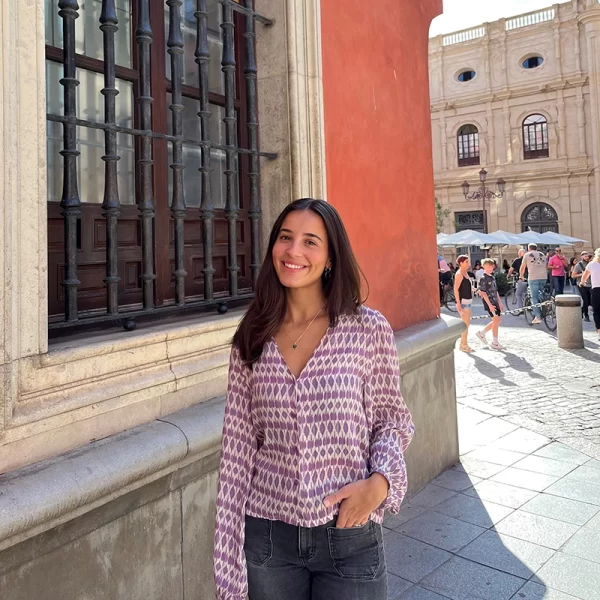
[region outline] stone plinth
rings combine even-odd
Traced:
[[[584,348],[583,330],[581,311],[581,296],[574,294],[556,295],[557,328],[558,342],[559,347],[565,349],[580,349]]]

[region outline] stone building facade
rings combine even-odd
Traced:
[[[435,212],[396,194],[404,183],[433,195],[427,61],[428,25],[441,10],[441,0],[382,0],[377,10],[360,0],[339,4],[315,0],[108,0],[81,3],[74,0],[8,0],[0,11],[0,316],[0,596],[2,600],[37,599],[212,600],[212,543],[223,409],[231,338],[252,295],[253,277],[264,255],[264,242],[277,215],[293,198],[325,197],[340,210],[371,288],[368,304],[382,311],[395,329],[405,397],[419,431],[407,455],[410,490],[417,490],[458,458],[453,348],[462,325],[439,317],[436,269],[431,262],[415,280],[400,249],[418,245],[435,253]],[[412,127],[387,119],[393,110],[412,117]],[[405,73],[415,79],[409,94],[397,82]],[[389,168],[384,158],[397,156],[399,168]],[[357,51],[366,38],[378,41]]]
[[[503,198],[491,201],[486,207],[488,231],[503,230],[517,233],[526,230],[553,231],[587,240],[589,247],[600,247],[600,62],[600,6],[597,0],[572,0],[539,11],[497,21],[466,30],[431,38],[429,53],[435,195],[444,209],[450,211],[442,231],[449,233],[469,228],[483,231],[483,205],[465,199],[461,185],[466,179],[471,185],[471,193],[479,184],[479,170],[485,168],[488,172],[487,184],[495,191],[497,178],[506,180],[506,192]]]

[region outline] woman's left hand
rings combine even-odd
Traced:
[[[373,473],[369,478],[348,484],[335,493],[328,496],[324,499],[325,506],[329,507],[340,502],[340,507],[336,527],[341,528],[347,528],[365,524],[373,511],[380,507],[388,495],[389,484],[386,478],[379,473]]]

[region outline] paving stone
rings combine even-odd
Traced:
[[[464,494],[490,501],[512,508],[518,508],[538,494],[534,491],[516,487],[501,483],[486,480],[479,483],[471,489],[465,490]]]
[[[445,562],[450,559],[452,555],[445,551],[401,534],[391,530],[384,538],[386,560],[388,572],[389,572],[411,582],[416,583],[432,572]]]
[[[559,591],[548,588],[544,585],[530,581],[525,584],[523,588],[516,593],[512,600],[578,600],[573,596],[569,595]]]
[[[454,491],[461,491],[467,489],[482,480],[481,478],[464,473],[457,472],[451,468],[432,481],[433,484]]]
[[[459,471],[462,471],[474,476],[484,479],[491,477],[505,468],[504,466],[480,460],[474,458],[472,459],[467,456],[463,456],[454,468]]]
[[[514,468],[559,477],[563,477],[564,476],[576,468],[577,467],[573,464],[539,456],[531,455],[513,465]]]
[[[455,552],[468,544],[485,531],[485,529],[442,514],[430,512],[415,518],[401,526],[397,531],[403,534],[451,552]]]
[[[433,510],[451,517],[485,528],[489,528],[513,512],[512,508],[491,502],[485,501],[480,498],[457,494],[457,495],[436,506]]]
[[[418,493],[410,498],[410,504],[420,506],[426,508],[431,508],[453,496],[457,493],[432,484],[429,484]]]
[[[520,510],[524,511],[580,526],[586,524],[595,515],[600,511],[600,507],[544,493],[537,496],[522,506]]]
[[[478,448],[466,454],[465,457],[471,459],[476,459],[499,465],[510,466],[526,457],[526,454],[490,447],[481,447],[483,448]]]
[[[558,477],[542,474],[511,467],[504,470],[491,478],[491,481],[495,481],[535,491],[541,492],[554,483],[558,481]]]
[[[448,599],[433,592],[424,589],[418,586],[413,586],[400,597],[400,600],[446,600]]]
[[[554,554],[554,550],[512,537],[501,535],[493,531],[487,531],[458,553],[462,557],[523,578],[528,579],[542,567]]]
[[[385,517],[383,525],[385,528],[392,529],[397,529],[399,526],[417,516],[427,511],[429,509],[415,505],[410,502],[403,502],[399,513],[395,515],[389,514]]]
[[[439,593],[452,600],[473,600],[474,598],[486,600],[509,600],[526,582],[522,579],[459,557],[454,557],[420,582],[422,587]]]
[[[493,446],[503,449],[528,454],[532,453],[549,444],[552,441],[546,437],[526,429],[520,428],[504,436],[493,443]]]
[[[600,564],[567,554],[558,551],[542,568],[536,576],[535,581],[546,585],[551,588],[571,595],[582,600],[598,600],[598,590],[600,590]]]
[[[457,414],[459,425],[472,426],[476,425],[490,418],[490,415],[485,413],[463,405],[459,405],[457,409]]]
[[[583,464],[589,461],[589,456],[586,455],[563,444],[558,442],[554,442],[534,452],[534,455],[553,459],[579,465]]]
[[[600,506],[600,486],[579,481],[572,480],[562,479],[545,490],[547,493],[599,506]]]
[[[600,531],[600,512],[584,525],[586,526],[584,527]]]
[[[555,550],[559,548],[578,531],[579,527],[575,525],[559,521],[538,515],[521,511],[514,512],[496,525],[494,529],[500,533],[512,536],[529,542],[547,547]]]
[[[517,429],[519,427],[497,417],[493,417],[469,429],[465,439],[477,445],[485,446],[494,440],[496,440]]]
[[[600,468],[590,467],[588,462],[587,464],[578,467],[569,474],[565,479],[570,480],[582,481],[588,483],[593,484],[600,485]]]
[[[597,531],[590,528],[582,528],[572,537],[571,537],[561,549],[563,552],[592,561],[600,563],[600,535]]]
[[[399,600],[402,594],[411,587],[413,584],[389,572],[387,576],[388,580],[388,591],[387,600]]]

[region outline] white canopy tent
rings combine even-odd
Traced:
[[[485,246],[500,245],[506,245],[506,242],[502,239],[491,234],[487,234],[471,230],[466,230],[450,235],[438,234],[438,246],[443,247]],[[441,239],[440,235],[445,235]]]

